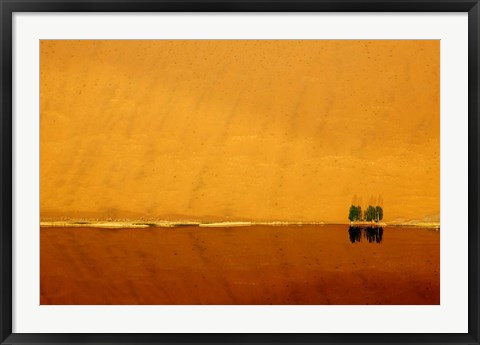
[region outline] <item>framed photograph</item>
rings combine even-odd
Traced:
[[[478,119],[479,1],[314,1],[300,2],[276,1],[77,1],[59,1],[1,1],[1,143],[1,306],[0,335],[2,344],[73,343],[402,343],[479,344],[479,305]]]

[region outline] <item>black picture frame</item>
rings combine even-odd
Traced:
[[[479,80],[479,58],[480,6],[478,0],[392,0],[186,0],[73,0],[0,0],[1,43],[0,98],[1,109],[0,124],[1,149],[0,154],[0,209],[1,215],[0,236],[0,341],[4,344],[108,344],[144,344],[235,343],[239,344],[296,343],[368,344],[375,343],[418,344],[479,344],[479,296],[480,292],[479,257],[480,247],[479,234],[479,139],[480,134],[478,101],[480,97]],[[469,217],[468,222],[468,333],[462,334],[329,334],[83,334],[28,334],[12,333],[12,137],[12,16],[14,12],[468,12],[468,185],[469,189],[468,206]]]

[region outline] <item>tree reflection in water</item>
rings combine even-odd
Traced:
[[[365,237],[369,243],[381,243],[383,236],[383,227],[373,226],[364,227],[358,226],[350,226],[348,232],[349,230],[349,238],[352,243],[360,242],[362,237],[362,231],[363,233],[363,237]]]

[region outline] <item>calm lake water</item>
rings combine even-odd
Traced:
[[[440,231],[431,229],[407,227],[391,227],[367,229],[353,229],[346,225],[328,225],[322,226],[304,225],[300,226],[261,226],[222,228],[179,227],[173,228],[119,229],[42,227],[40,231],[41,245],[41,273],[40,290],[41,304],[440,304]]]

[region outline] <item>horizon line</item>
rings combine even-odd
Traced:
[[[424,222],[417,220],[402,222],[397,221],[383,222],[351,221],[343,222],[307,221],[191,221],[187,220],[183,221],[124,221],[96,220],[92,221],[82,220],[61,220],[57,221],[40,221],[40,227],[85,227],[108,228],[128,228],[177,227],[193,226],[202,227],[237,227],[260,226],[283,226],[294,225],[298,226],[307,225],[316,225],[320,226],[329,225],[368,225],[370,224],[380,226],[406,226],[423,227],[440,228],[440,222]]]

